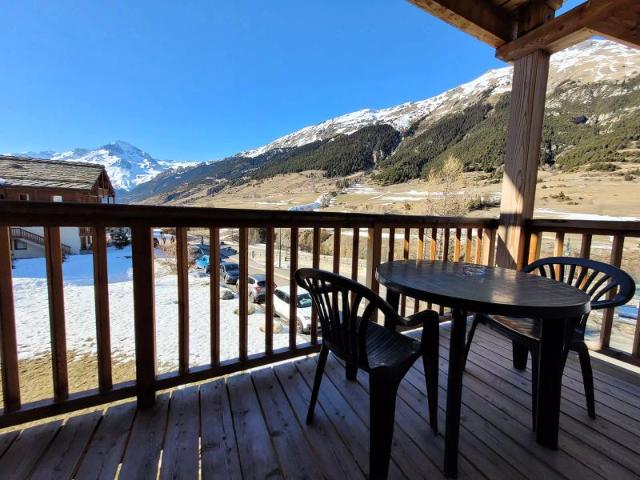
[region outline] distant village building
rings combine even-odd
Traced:
[[[53,202],[108,203],[115,203],[115,192],[104,166],[77,162],[65,162],[0,155],[0,200],[19,201]],[[11,246],[14,259],[44,257],[44,236],[43,227],[11,227]],[[63,254],[77,254],[91,249],[92,241],[92,230],[84,227],[62,227],[60,231]]]

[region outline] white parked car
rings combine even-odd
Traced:
[[[296,324],[298,333],[309,333],[311,328],[311,313],[312,299],[309,293],[304,290],[297,291],[297,315]],[[290,288],[288,287],[277,287],[274,292],[273,306],[275,314],[284,319],[289,320],[290,304]]]

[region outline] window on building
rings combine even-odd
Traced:
[[[60,195],[55,195],[53,196],[52,197],[52,202],[61,202],[63,201],[63,197]]]
[[[29,194],[24,193],[20,193],[22,194],[19,194],[19,200],[22,201],[28,201],[29,199]]]
[[[20,240],[14,240],[13,243],[13,249],[16,250],[27,250],[28,247],[26,242],[24,242]]]

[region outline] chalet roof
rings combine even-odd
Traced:
[[[96,164],[38,159],[34,158],[0,155],[0,186],[42,188],[59,188],[83,190],[87,191],[93,189],[101,175],[105,175],[105,186],[111,190],[112,188],[104,166]]]

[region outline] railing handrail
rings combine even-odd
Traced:
[[[576,233],[586,233],[594,235],[623,235],[629,237],[640,237],[640,221],[600,220],[587,220],[575,219],[571,220],[559,219],[533,219],[527,221],[526,228],[529,232],[553,232]]]
[[[5,225],[28,226],[98,226],[137,225],[203,227],[263,227],[267,225],[275,227],[330,228],[338,226],[346,228],[371,228],[375,226],[415,228],[429,226],[460,228],[498,228],[498,218],[472,217],[450,217],[419,215],[381,214],[268,210],[192,207],[156,206],[113,204],[72,204],[25,202],[5,202],[0,203],[0,222]]]

